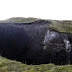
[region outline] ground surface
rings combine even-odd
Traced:
[[[0,72],[72,72],[72,65],[64,65],[58,66],[53,64],[49,64],[35,65],[29,65],[23,64],[19,62],[11,60],[9,60],[0,56]],[[47,21],[51,21],[51,25],[50,23],[49,27],[60,32],[63,32],[72,33],[72,21],[60,21],[52,20],[54,21],[49,20]],[[2,21],[0,21],[0,23],[1,23],[5,22],[3,23],[8,22],[33,22],[37,20],[36,18],[27,18],[29,19],[25,18],[27,19],[23,18],[12,18]],[[47,26],[49,25],[44,25]]]

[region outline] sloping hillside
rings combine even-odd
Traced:
[[[72,33],[72,21],[52,21],[51,26],[50,24],[50,28],[51,28],[60,32],[63,32]]]
[[[37,18],[29,18],[17,17],[13,17],[15,18],[11,18],[4,20],[0,20],[0,23],[8,23],[12,22],[17,23],[26,23],[33,22],[37,20]]]

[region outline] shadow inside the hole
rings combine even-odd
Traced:
[[[12,59],[5,57],[6,58],[10,60],[12,60],[20,62],[23,64],[32,65],[37,65],[46,64],[50,64],[51,63],[57,65],[68,65],[67,60],[65,57],[62,57],[58,58],[60,57],[56,58],[59,60],[53,61],[52,62],[50,58],[50,62],[46,63],[48,62],[43,63],[45,62],[41,63],[34,62],[32,59],[29,58],[25,60],[21,59],[15,59],[17,58],[13,59]],[[71,62],[70,63],[71,65]]]

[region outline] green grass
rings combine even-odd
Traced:
[[[72,33],[72,21],[53,21],[51,25],[50,23],[50,28],[56,30],[60,32]]]
[[[30,18],[18,17],[12,17],[14,18],[10,18],[5,20],[0,20],[0,23],[8,23],[12,22],[17,23],[26,23],[33,22],[39,19],[35,18]]]
[[[20,62],[15,61],[4,58],[0,56],[0,72],[72,72],[72,65],[66,65],[58,66],[53,64],[49,64],[35,65],[29,65],[23,64]]]

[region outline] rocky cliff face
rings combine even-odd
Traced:
[[[49,30],[48,29],[46,36],[45,34],[44,45],[45,45],[44,48],[45,52],[44,50],[45,54],[45,57],[49,60],[47,60],[44,62],[50,61],[50,63],[51,63],[60,64],[58,65],[63,64],[68,64],[72,63],[72,58],[71,60],[72,55],[71,50],[72,52],[72,36],[71,38],[72,35],[70,34],[57,32],[52,30],[53,31]],[[48,57],[50,58],[47,58]]]
[[[26,55],[28,58],[29,59],[33,61],[33,64],[44,64],[53,63],[58,65],[71,64],[72,64],[72,52],[71,54],[72,50],[72,34],[64,33],[62,33],[61,33],[50,29],[46,30],[45,34],[42,39],[41,41],[40,38],[41,38],[39,34],[38,40],[37,42],[37,38],[35,39],[34,40],[34,41],[31,46],[32,46],[28,53]]]

